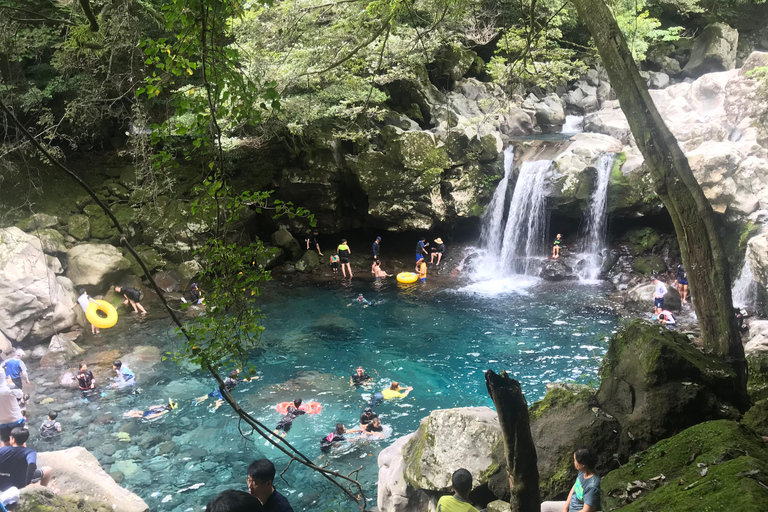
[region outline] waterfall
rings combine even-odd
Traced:
[[[514,148],[511,145],[504,150],[504,174],[495,191],[491,201],[485,211],[481,223],[480,245],[488,255],[498,258],[501,250],[501,236],[504,229],[504,210],[509,182],[510,176],[514,167]]]
[[[562,128],[561,133],[581,133],[583,130],[583,122],[584,118],[583,116],[567,115],[565,119],[565,122]]]
[[[501,267],[503,275],[514,274],[530,274],[535,270],[536,264],[531,258],[541,254],[544,247],[544,241],[546,218],[545,212],[546,200],[546,177],[552,163],[549,159],[530,162],[524,162],[521,166],[508,211],[507,220],[502,241],[501,254]]]
[[[754,309],[757,301],[757,284],[754,280],[753,274],[751,270],[751,265],[748,258],[746,258],[740,273],[733,285],[732,294],[733,305],[740,308]]]
[[[607,221],[607,190],[610,176],[615,156],[614,154],[603,154],[596,165],[597,179],[595,189],[590,199],[590,205],[582,247],[585,263],[582,273],[582,279],[598,280],[603,260],[602,254],[605,244]]]

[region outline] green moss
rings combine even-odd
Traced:
[[[418,180],[421,187],[426,189],[430,189],[439,184],[443,173],[443,168],[431,168],[426,170],[419,176]]]
[[[667,270],[666,264],[661,257],[652,255],[643,257],[635,258],[632,263],[632,267],[634,272],[643,276],[648,276],[654,274],[663,272]]]
[[[643,227],[645,228],[634,229],[626,232],[622,238],[622,240],[626,240],[632,247],[637,254],[639,254],[653,250],[661,241],[661,237],[657,231],[649,227]]]
[[[590,400],[595,395],[595,390],[586,386],[558,386],[550,389],[542,400],[533,403],[529,409],[529,419],[532,422],[541,417],[546,411],[552,407],[564,407],[584,401]]]
[[[425,487],[432,490],[438,488],[431,482],[427,481],[421,472],[421,461],[423,454],[424,448],[428,446],[434,446],[434,440],[429,433],[429,419],[422,423],[412,439],[407,442],[403,448],[403,456],[405,464],[404,477],[407,483],[412,487],[416,489],[423,488],[422,484],[425,483]]]
[[[763,436],[768,436],[768,399],[764,399],[757,402],[743,415],[742,423]]]
[[[749,394],[753,401],[768,399],[768,354],[762,353],[755,353],[747,356],[747,360],[749,368],[749,377],[747,385]]]
[[[762,479],[768,478],[765,465],[768,460],[768,449],[762,439],[749,429],[733,421],[719,420],[699,424],[656,444],[647,450],[631,457],[627,464],[605,476],[601,483],[604,510],[611,510],[623,504],[622,498],[628,483],[639,481],[654,485],[651,479],[664,474],[664,485],[648,493],[632,504],[622,510],[639,511],[728,510],[736,511],[767,510],[754,508],[755,503],[768,504],[768,491],[763,495],[755,494],[756,488],[751,485],[749,475],[739,475],[745,471],[760,470]],[[708,471],[705,477],[701,477],[701,469],[706,466]],[[732,506],[738,503],[747,507]]]

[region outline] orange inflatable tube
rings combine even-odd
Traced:
[[[313,401],[302,403],[302,405],[298,408],[308,414],[317,414],[322,411],[322,407],[320,403]],[[276,405],[277,412],[281,414],[286,414],[289,406],[293,405],[293,402],[282,402]]]

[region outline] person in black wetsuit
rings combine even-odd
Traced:
[[[130,303],[133,309],[136,314],[140,310],[143,315],[147,313],[139,301],[141,297],[141,293],[137,290],[133,288],[127,287],[115,286],[114,289],[117,293],[123,296],[124,298],[123,304],[126,304]]]
[[[225,389],[231,392],[240,382],[248,382],[259,379],[260,377],[256,376],[246,379],[239,379],[240,368],[231,371],[228,377],[223,380]],[[197,404],[203,403],[205,401],[209,398],[216,398],[216,402],[208,407],[213,407],[216,411],[224,402],[220,389],[217,388],[208,394],[194,399]]]
[[[374,417],[362,430],[363,433],[367,435],[372,435],[378,437],[384,437],[383,428],[380,420],[378,417]]]
[[[676,275],[676,288],[680,295],[682,304],[687,304],[688,289],[688,285],[687,274],[682,263],[678,265]]]
[[[343,423],[338,423],[334,431],[327,436],[323,437],[320,442],[320,448],[323,453],[327,453],[330,452],[331,448],[338,445],[343,441],[345,441],[344,435],[347,431]]]
[[[278,431],[283,430],[279,437],[284,437],[290,430],[292,426],[292,422],[301,415],[305,414],[305,411],[299,409],[303,399],[295,399],[292,405],[288,406],[285,416],[282,418],[273,431],[274,435],[278,435]]]
[[[309,231],[305,240],[305,250],[316,250],[319,256],[323,256],[320,247],[319,243],[317,239],[318,233],[318,229],[314,229]]]
[[[378,415],[374,412],[373,412],[371,407],[366,407],[360,417],[360,428],[363,429],[375,418],[378,418]]]
[[[359,366],[356,370],[355,374],[350,377],[350,385],[355,387],[372,385],[373,379],[365,372],[362,366]]]
[[[93,374],[87,367],[86,363],[81,363],[79,370],[76,376],[78,383],[79,389],[82,391],[83,395],[92,395],[95,391],[95,378]]]

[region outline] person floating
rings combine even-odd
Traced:
[[[311,229],[308,233],[305,239],[305,250],[316,250],[319,256],[323,256],[320,247],[319,243],[317,239],[318,234],[319,234],[317,229]]]
[[[248,382],[256,380],[260,378],[259,375],[244,379],[239,379],[240,369],[235,369],[230,372],[228,377],[223,380],[225,389],[230,392],[241,382]],[[220,389],[217,388],[207,394],[193,400],[198,404],[202,403],[209,398],[215,398],[216,402],[210,406],[217,410],[222,405],[224,400]]]
[[[124,299],[123,304],[130,304],[135,312],[133,313],[138,313],[140,310],[143,315],[147,313],[143,306],[140,303],[141,293],[137,290],[131,287],[115,286],[114,289],[116,292],[123,296]]]
[[[87,293],[85,289],[82,288],[78,291],[79,295],[76,303],[72,305],[71,310],[78,305],[81,307],[84,313],[87,312],[88,306],[90,302],[97,303],[95,299],[91,298]],[[91,327],[92,334],[99,334],[100,332],[99,328],[94,325],[95,324],[89,322]]]
[[[553,259],[558,259],[560,256],[561,246],[562,234],[558,233],[553,243],[553,247],[552,256]]]
[[[272,462],[267,459],[257,459],[248,467],[247,474],[247,485],[249,492],[252,496],[256,497],[263,507],[261,510],[265,512],[293,512],[293,509],[287,499],[275,489],[273,483],[276,472],[275,468]]]
[[[301,415],[306,414],[306,412],[300,409],[302,403],[302,399],[298,398],[293,401],[293,403],[287,407],[285,416],[280,421],[274,429],[273,434],[277,436],[278,432],[282,430],[280,437],[284,437],[291,429],[293,421]]]
[[[566,501],[558,502],[544,502],[541,506],[541,512],[593,512],[600,509],[600,488],[601,478],[595,474],[595,467],[597,463],[597,457],[591,448],[578,448],[573,455],[574,465],[578,473],[577,478],[570,492]]]
[[[674,315],[670,311],[666,310],[662,310],[658,315],[658,321],[662,324],[668,326],[676,326],[676,319]]]
[[[32,483],[39,483],[43,486],[48,486],[52,476],[52,468],[45,466],[36,468],[33,472],[28,470],[32,464],[37,465],[37,452],[27,447],[26,443],[30,435],[29,430],[22,427],[16,427],[10,433],[9,445],[0,448],[0,490],[6,490],[12,486],[21,489]]]
[[[469,500],[469,495],[472,488],[472,474],[467,470],[462,468],[455,471],[452,475],[451,484],[454,494],[450,496],[444,496],[439,499],[436,510],[438,512],[478,512],[478,510],[473,506]]]
[[[416,262],[418,262],[425,257],[423,256],[428,255],[425,247],[425,243],[426,237],[421,236],[417,243],[416,250]]]
[[[437,237],[434,241],[435,245],[431,247],[430,254],[430,264],[434,264],[435,257],[437,257],[437,261],[436,266],[439,266],[441,260],[445,249],[445,246],[441,238]]]
[[[413,387],[406,387],[404,388],[400,387],[399,382],[393,381],[389,388],[382,391],[383,398],[387,400],[393,399],[404,398],[413,390]]]
[[[78,383],[78,388],[82,391],[84,395],[92,393],[95,389],[95,385],[96,381],[94,376],[92,372],[88,369],[86,363],[82,362],[80,365],[79,370],[76,376]]]
[[[377,260],[373,262],[372,268],[372,272],[376,280],[380,280],[385,277],[391,277],[392,275],[385,272],[381,267],[381,260]]]
[[[170,398],[168,404],[164,404],[152,406],[147,411],[137,410],[126,411],[123,416],[126,417],[131,417],[149,420],[154,420],[164,415],[173,410],[177,409],[178,405]]]
[[[427,272],[427,266],[425,261],[423,258],[417,262],[416,267],[416,272],[418,276],[418,282],[426,282]]]
[[[40,438],[53,438],[58,436],[62,429],[60,422],[56,421],[58,415],[56,411],[52,411],[48,413],[47,420],[42,423],[40,429]]]
[[[686,272],[682,263],[680,263],[677,268],[676,277],[676,290],[680,293],[681,299],[681,304],[687,304],[688,288],[687,272]]]
[[[362,305],[363,307],[367,307],[372,305],[372,303],[364,298],[363,294],[361,293],[360,293],[357,298],[347,305],[348,307],[354,305]]]
[[[664,303],[664,296],[667,294],[668,290],[665,284],[660,280],[656,277],[654,277],[653,282],[655,286],[654,297],[654,308],[655,306],[654,314],[657,318],[660,313],[663,309]]]
[[[367,435],[371,435],[377,437],[384,437],[383,427],[379,418],[375,416],[366,426],[362,428],[362,432]]]
[[[366,386],[372,384],[373,380],[364,370],[362,366],[358,366],[355,373],[351,375],[350,380],[350,385],[356,387],[362,386]]]
[[[22,359],[25,355],[25,352],[21,349],[17,349],[15,352],[13,357],[3,362],[0,367],[4,368],[7,376],[18,389],[22,389],[22,383],[25,382],[28,386],[30,383],[26,366]]]
[[[340,264],[340,259],[338,255],[333,253],[330,257],[330,266],[334,274],[337,274],[339,270]]]
[[[130,369],[119,360],[113,362],[113,369],[116,373],[115,381],[112,385],[113,388],[134,387],[136,382],[136,376]]]
[[[374,261],[380,261],[380,257],[381,237],[377,236],[372,245],[372,253]]]
[[[348,432],[343,423],[337,423],[335,430],[328,435],[322,438],[320,442],[320,448],[323,453],[327,453],[330,452],[331,448],[339,445],[346,440],[343,435]]]
[[[350,265],[350,259],[351,251],[348,245],[346,239],[342,239],[341,244],[337,248],[336,252],[339,257],[340,262],[343,275],[346,279],[347,275],[347,272],[349,272],[349,278],[353,277]]]

